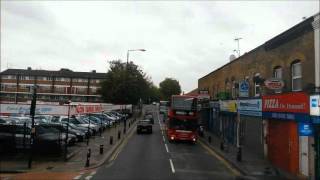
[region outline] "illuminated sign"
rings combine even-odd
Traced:
[[[320,95],[311,95],[310,98],[310,115],[313,116],[320,116]]]

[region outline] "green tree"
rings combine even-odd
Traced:
[[[105,81],[102,81],[101,88],[99,92],[102,96],[105,102],[113,103],[118,104],[136,104],[140,98],[145,101],[149,97],[147,97],[150,93],[150,87],[152,86],[152,82],[150,80],[142,70],[136,65],[131,62],[128,65],[118,60],[108,62],[110,63],[110,68],[107,73]]]
[[[159,87],[160,85],[160,91],[164,100],[170,100],[170,99],[172,95],[179,95],[181,92],[181,88],[179,83],[180,82],[175,79],[171,78],[166,78],[166,79],[161,82],[160,81]]]

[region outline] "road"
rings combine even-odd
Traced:
[[[226,179],[235,179],[237,172],[231,168],[228,164],[218,157],[201,143],[194,144],[182,143],[170,143],[169,144],[160,127],[163,126],[162,121],[162,117],[158,115],[155,107],[148,107],[153,108],[155,112],[154,113],[155,121],[153,134],[147,134],[137,135],[135,132],[125,145],[119,149],[119,152],[115,154],[112,158],[101,167],[97,171],[92,177],[92,179],[128,179],[132,180],[153,179],[170,179],[174,180],[183,179],[183,180],[190,179],[194,180],[197,179],[217,179],[221,180]]]

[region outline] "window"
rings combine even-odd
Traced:
[[[16,79],[16,76],[14,75],[2,75],[2,77],[1,75],[2,79]]]
[[[254,82],[254,94],[255,92],[254,96],[260,96],[261,92],[261,88],[259,82]],[[260,73],[256,73],[255,76],[256,77],[260,77]]]
[[[282,67],[278,66],[274,68],[274,78],[281,79],[282,79]],[[281,90],[275,90],[275,93],[281,93]]]
[[[292,91],[301,91],[302,89],[302,77],[301,62],[299,61],[295,62],[291,65],[292,86]]]
[[[50,77],[46,77],[46,80],[51,81],[53,80],[53,77],[49,76]]]
[[[27,76],[21,76],[20,75],[19,80],[28,80]]]
[[[277,66],[279,67],[274,68],[274,78],[282,79],[282,67],[281,67]]]

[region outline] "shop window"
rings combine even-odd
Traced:
[[[292,63],[291,68],[292,86],[292,91],[301,91],[302,89],[302,77],[301,62],[299,61],[295,61],[297,62]]]

